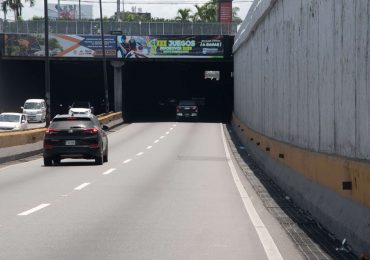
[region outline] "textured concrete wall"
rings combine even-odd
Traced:
[[[369,229],[370,210],[369,205],[370,200],[368,192],[370,180],[370,171],[368,167],[357,168],[352,166],[360,160],[367,166],[370,162],[370,27],[370,1],[366,0],[256,0],[239,31],[234,46],[234,110],[235,116],[245,128],[259,138],[259,143],[270,146],[275,143],[273,150],[289,145],[288,154],[284,162],[272,156],[272,152],[262,151],[241,134],[249,150],[281,187],[287,191],[300,206],[308,210],[322,223],[340,238],[347,238],[358,254],[370,250]],[[345,192],[340,184],[344,181],[352,181],[353,189]],[[326,167],[331,157],[340,167]],[[313,155],[309,164],[304,151]],[[295,153],[295,147],[301,148],[301,157]]]
[[[246,20],[239,31],[234,48],[235,62],[235,114],[253,129],[268,136],[306,149],[360,159],[370,159],[370,73],[369,54],[370,2],[366,0],[261,0],[255,2]]]

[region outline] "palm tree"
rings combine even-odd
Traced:
[[[183,8],[185,9],[179,9],[178,11],[178,15],[175,19],[175,20],[183,22],[186,22],[190,20],[191,16],[190,14],[191,10],[187,8]]]
[[[210,1],[201,6],[197,5],[195,5],[196,11],[194,15],[193,16],[193,20],[194,22],[198,21],[205,22],[213,22],[217,21],[217,0],[210,0]]]
[[[3,11],[4,15],[4,19],[6,22],[7,18],[8,5],[7,1],[3,1],[1,4],[1,10]]]
[[[5,0],[1,5],[2,10],[4,13],[5,14],[9,8],[11,10],[14,12],[15,19],[18,20],[22,15],[22,9],[24,6],[22,0]],[[24,0],[25,3],[29,2],[31,8],[32,7],[33,7],[35,3],[35,0]]]

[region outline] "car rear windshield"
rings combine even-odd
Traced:
[[[196,102],[191,100],[187,100],[189,101],[180,101],[179,104],[181,106],[196,106]]]
[[[50,127],[56,129],[61,129],[80,128],[91,128],[95,126],[90,118],[57,118],[53,120]]]
[[[19,122],[20,116],[18,115],[9,115],[3,114],[1,115],[0,116],[0,122]]]
[[[73,108],[90,108],[90,104],[87,102],[74,102],[72,105]]]

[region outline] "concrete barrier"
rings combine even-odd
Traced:
[[[40,153],[42,150],[42,144],[46,128],[40,128],[31,130],[12,132],[6,132],[0,133],[0,164],[8,161],[20,159]],[[106,125],[110,128],[123,123],[122,112],[116,112],[98,116],[98,118],[100,123]]]
[[[236,132],[243,142],[248,150],[260,165],[269,175],[281,187],[303,208],[307,210],[321,223],[325,226],[340,239],[346,238],[357,254],[370,251],[370,161],[361,161],[335,155],[313,152],[285,143],[270,138],[253,130],[244,124],[234,114],[232,123]]]

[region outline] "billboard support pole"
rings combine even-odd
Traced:
[[[48,13],[48,1],[44,0],[44,29],[45,49],[45,89],[46,109],[46,126],[48,127],[50,123],[50,115],[51,107],[50,109],[51,104],[50,83],[50,70],[49,49],[49,34]]]
[[[102,47],[103,57],[103,71],[104,83],[105,101],[105,112],[108,113],[109,111],[109,106],[110,108],[109,102],[108,83],[107,75],[106,56],[105,50],[104,31],[103,23],[102,6],[102,0],[99,0],[100,12],[100,26]]]

